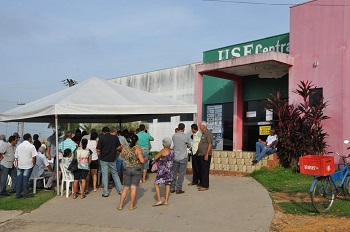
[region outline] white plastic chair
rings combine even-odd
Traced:
[[[41,179],[43,180],[44,188],[46,187],[46,182],[44,177],[40,177],[39,172],[39,166],[37,165],[36,164],[33,168],[33,170],[31,175],[30,180],[33,180],[33,194],[37,194],[36,193],[37,180]]]
[[[65,184],[66,194],[66,198],[70,197],[69,196],[69,193],[70,183],[72,183],[74,182],[74,178],[73,174],[69,171],[65,165],[61,164],[60,163],[60,168],[62,173],[61,190],[61,196],[63,196],[64,182]],[[72,194],[73,192],[73,185],[72,187]],[[78,183],[81,185],[80,182]],[[81,188],[81,186],[79,187]]]

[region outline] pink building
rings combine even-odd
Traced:
[[[198,121],[207,120],[213,120],[213,127],[218,131],[218,138],[223,138],[232,150],[252,150],[249,142],[255,142],[258,135],[268,123],[268,115],[264,115],[259,108],[268,97],[266,93],[259,92],[260,87],[265,88],[266,92],[273,89],[268,86],[279,87],[287,92],[286,96],[291,104],[300,100],[290,91],[297,88],[300,81],[312,81],[329,104],[325,113],[332,118],[325,121],[324,128],[329,134],[328,143],[332,148],[328,149],[343,153],[347,150],[342,141],[350,138],[350,123],[347,119],[347,114],[350,110],[346,103],[350,100],[350,10],[349,0],[316,0],[290,7],[290,33],[204,52],[203,64],[197,65],[195,89],[195,97],[198,107]],[[221,133],[219,127],[214,127],[220,123],[211,118],[212,106],[219,106],[225,104],[232,104],[233,115],[230,123],[222,119]],[[224,87],[231,89],[231,93],[224,92]],[[225,134],[230,126],[232,130],[229,135]],[[230,150],[224,145],[223,150]],[[216,85],[212,83],[221,83]]]
[[[316,0],[291,7],[290,28],[290,54],[293,58],[293,65],[289,70],[289,89],[295,89],[300,80],[308,80],[313,82],[317,87],[322,88],[324,99],[330,103],[325,113],[332,118],[325,121],[324,129],[329,133],[328,144],[332,147],[329,149],[344,153],[346,149],[343,143],[345,139],[350,139],[350,123],[348,115],[350,111],[348,104],[350,97],[350,8],[348,0]],[[291,93],[289,97],[290,104],[296,101],[295,96]]]

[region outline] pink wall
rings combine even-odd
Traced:
[[[328,6],[333,4],[340,5],[349,5],[349,0],[317,0],[291,7],[290,44],[290,53],[294,58],[294,65],[290,68],[289,75],[289,89],[293,90],[297,88],[297,84],[302,80],[308,80],[318,87],[323,88],[323,93],[325,100],[330,102],[325,114],[332,118],[325,121],[325,131],[329,132],[328,144],[332,146],[328,150],[338,151],[342,153],[346,153],[346,146],[342,144],[344,139],[350,139],[350,37],[350,6]],[[290,103],[297,101],[295,94],[290,93]],[[318,66],[314,68],[313,64],[317,60]]]
[[[202,75],[199,71],[198,73],[198,66],[196,67],[194,89],[195,96],[194,98],[197,105],[197,121],[198,127],[202,121],[202,109],[203,85],[203,73]]]
[[[242,150],[243,140],[243,97],[243,90],[242,83],[243,85],[242,77],[233,75],[232,74],[228,74],[224,72],[219,72],[213,69],[214,70],[205,72],[206,74],[214,77],[221,78],[234,81],[234,100],[233,98],[234,106],[233,128],[237,128],[233,132],[233,150]],[[202,121],[202,111],[203,111],[202,107],[203,85],[203,75],[204,75],[201,71],[202,68],[208,66],[210,67],[212,64],[202,64],[196,66],[195,91],[195,101],[197,105],[197,121],[199,125]],[[222,61],[219,62],[223,63]]]

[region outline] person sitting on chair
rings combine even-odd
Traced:
[[[44,155],[46,151],[45,144],[44,146],[40,146],[37,153],[36,164],[39,168],[39,176],[41,177],[48,178],[48,180],[46,185],[44,188],[44,190],[51,190],[55,175],[55,172],[51,166],[50,166],[48,161],[45,155]],[[47,168],[48,170],[44,169]]]
[[[267,137],[266,141],[262,141],[259,137],[258,142],[256,142],[256,154],[255,158],[252,162],[252,165],[254,165],[258,163],[266,154],[272,154],[276,152],[276,148],[275,148],[277,144],[277,137],[275,129],[271,129],[270,131],[270,135]]]

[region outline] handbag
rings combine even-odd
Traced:
[[[77,170],[78,170],[78,163],[77,158],[73,158],[67,169],[68,170],[71,172],[73,172]]]
[[[151,172],[157,172],[158,170],[158,164],[155,160],[152,165]]]

